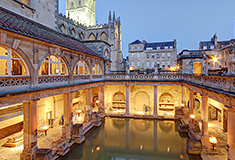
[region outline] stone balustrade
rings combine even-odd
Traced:
[[[94,76],[86,75],[75,75],[70,78],[69,76],[40,76],[36,82],[38,83],[34,86],[40,87],[41,86],[47,87],[45,86],[52,86],[68,84],[76,84],[80,82],[84,82],[101,81],[105,80],[108,81],[141,81],[148,82],[146,81],[155,82],[153,81],[159,82],[163,81],[174,82],[182,81],[187,83],[196,84],[201,86],[208,87],[214,89],[232,93],[235,93],[235,77],[229,76],[213,76],[191,75],[171,74],[166,74],[144,75],[123,74],[121,75],[92,75]],[[32,85],[32,79],[28,76],[23,76],[17,77],[0,77],[0,88],[3,93],[12,90],[28,89],[32,89],[34,85]]]

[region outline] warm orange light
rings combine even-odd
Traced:
[[[213,136],[212,136],[210,137],[209,138],[209,142],[214,145],[218,143],[217,138]]]
[[[175,71],[176,69],[176,67],[171,67],[170,69],[171,71]]]
[[[95,148],[97,149],[95,150],[100,151],[101,147],[99,146]]]
[[[181,107],[184,107],[185,106],[182,102],[181,105]]]
[[[97,104],[101,101],[97,100],[96,100],[95,104],[96,102]]]
[[[43,126],[42,129],[44,130],[48,130],[49,128],[49,126]]]
[[[130,70],[134,70],[134,67],[130,67]]]
[[[190,114],[190,116],[188,116],[192,119],[195,119],[195,115],[194,114]]]
[[[77,113],[81,113],[82,111],[81,110],[77,110]]]
[[[217,56],[216,58],[215,56],[213,59],[214,62],[217,62],[218,60]]]

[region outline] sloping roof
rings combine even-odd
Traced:
[[[12,12],[0,7],[0,29],[6,30],[12,32],[29,37],[57,45],[74,50],[98,57],[102,57],[97,53],[86,46],[81,42],[67,35],[63,34],[36,22]]]
[[[129,44],[142,44],[142,42],[141,41],[137,39],[137,40]]]
[[[174,41],[170,41],[168,42],[162,42],[148,43],[145,44],[144,50],[146,50],[146,48],[150,48],[150,47],[154,49],[157,49],[155,48],[160,47],[162,50],[165,46],[170,47],[171,45],[174,49]]]

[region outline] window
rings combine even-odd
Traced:
[[[210,45],[210,49],[214,49],[214,48],[213,44],[211,47]]]
[[[163,60],[162,64],[162,68],[165,68],[165,62]]]
[[[137,50],[140,50],[140,46],[137,46]]]
[[[152,62],[152,68],[153,70],[155,66],[155,62]]]
[[[131,48],[131,51],[134,51],[135,49],[135,47],[133,45]]]
[[[150,67],[150,62],[146,62],[146,68],[149,69]]]
[[[132,61],[131,64],[132,67],[134,67],[134,61]]]
[[[85,61],[81,60],[76,64],[74,71],[74,74],[77,75],[88,75],[89,73],[88,65],[87,65]]]
[[[148,60],[150,56],[148,52],[147,54],[147,58]]]
[[[165,58],[165,53],[162,53],[162,58]]]
[[[170,68],[170,63],[172,62],[168,61],[167,62],[167,67]]]
[[[140,61],[137,61],[137,66],[140,67]]]
[[[28,75],[28,70],[22,58],[17,54],[12,52],[12,50],[1,47],[0,48],[0,76],[9,76],[24,75]]]
[[[203,49],[207,49],[207,46],[203,46]]]
[[[102,74],[102,70],[100,64],[96,63],[92,70],[92,74],[95,75],[101,75]]]
[[[157,53],[157,57],[155,58],[159,59],[160,57],[160,53]]]
[[[173,49],[173,46],[170,46],[170,49]]]
[[[171,53],[167,53],[167,58],[170,58],[171,57]]]
[[[134,58],[134,53],[133,54],[132,52],[131,57]]]
[[[157,50],[160,50],[160,47],[157,47]]]
[[[146,50],[152,50],[154,48],[151,47],[147,47]]]
[[[152,59],[154,59],[154,54],[152,54]]]
[[[137,58],[140,58],[140,53],[137,53]]]
[[[164,49],[168,49],[168,46],[165,46]]]
[[[21,2],[27,5],[30,5],[30,0],[21,0]]]
[[[59,57],[52,55],[44,59],[44,61],[41,66],[40,68],[39,75],[67,75],[68,73],[67,68],[63,60]]]
[[[160,62],[157,62],[157,66],[159,69],[160,65]]]

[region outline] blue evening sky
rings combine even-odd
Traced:
[[[122,46],[124,58],[128,53],[128,44],[138,39],[142,41],[153,42],[167,41],[175,39],[177,40],[177,53],[184,49],[198,49],[199,43],[200,41],[209,40],[216,32],[218,36],[218,40],[229,40],[234,38],[235,3],[235,0],[96,0],[96,19],[100,25],[108,22],[108,15],[109,11],[116,11],[116,17],[121,16]],[[60,0],[59,8],[61,13],[65,14],[65,0]]]

